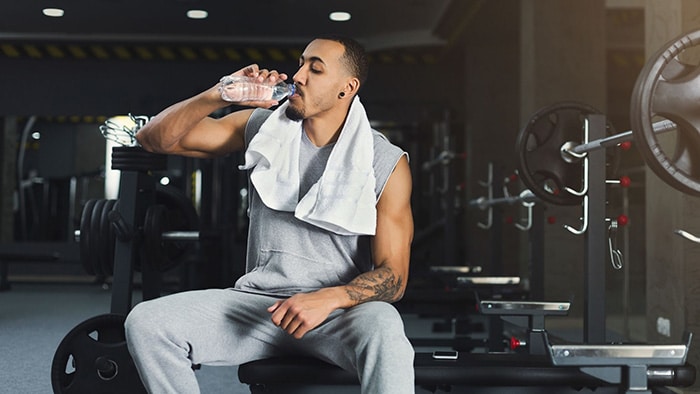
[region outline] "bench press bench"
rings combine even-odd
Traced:
[[[455,386],[476,387],[523,387],[538,388],[547,387],[547,392],[553,392],[556,387],[577,390],[583,388],[596,389],[606,387],[614,388],[626,385],[621,373],[624,367],[618,368],[617,379],[606,381],[594,376],[575,366],[554,366],[547,356],[533,356],[515,353],[503,354],[476,353],[460,355],[457,360],[434,360],[431,353],[417,353],[415,357],[415,384],[432,392],[442,389],[448,390]],[[252,394],[269,393],[289,393],[294,388],[298,389],[315,386],[345,386],[360,385],[356,374],[319,360],[308,357],[285,357],[260,360],[241,365],[238,370],[238,377],[241,383],[248,384]],[[696,371],[692,365],[685,364],[680,366],[651,366],[647,368],[647,387],[686,387],[694,384]],[[634,393],[651,392],[644,390],[631,391],[625,386],[621,392]]]
[[[686,362],[692,335],[687,333],[682,344],[673,345],[601,344],[551,344],[544,326],[544,316],[567,314],[570,303],[497,301],[483,300],[478,303],[481,313],[500,316],[509,319],[524,317],[528,323],[527,352],[499,353],[459,353],[455,359],[436,359],[432,353],[417,352],[414,360],[415,384],[432,392],[457,386],[474,387],[526,387],[540,393],[545,386],[548,393],[578,391],[584,388],[595,390],[609,388],[610,392],[651,394],[653,388],[690,386],[695,382],[696,368]],[[252,393],[289,393],[291,389],[315,386],[339,386],[360,385],[356,374],[319,360],[307,357],[282,357],[254,361],[239,366],[238,375],[240,382],[248,385]]]

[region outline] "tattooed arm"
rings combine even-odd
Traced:
[[[413,222],[410,202],[411,188],[411,177],[407,159],[403,156],[398,163],[387,184],[377,205],[377,225],[376,234],[372,240],[372,247],[375,269],[359,276],[344,287],[352,306],[367,301],[383,301],[392,302],[400,300],[405,290],[408,276],[410,253],[410,247],[413,235]]]
[[[323,289],[310,293],[298,294],[285,300],[278,301],[268,309],[273,322],[295,337],[300,338],[307,332],[322,323],[333,310],[348,308],[369,301],[380,301],[393,302],[401,299],[405,290],[409,271],[410,250],[413,234],[413,222],[410,201],[412,183],[410,169],[405,155],[400,160],[389,179],[377,205],[377,221],[376,234],[372,240],[372,252],[375,269],[360,275],[346,285]]]

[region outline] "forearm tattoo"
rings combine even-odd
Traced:
[[[402,278],[394,274],[390,268],[386,267],[381,267],[371,271],[367,272],[359,276],[349,283],[347,287],[347,293],[350,299],[358,304],[363,302],[372,301],[383,301],[392,302],[401,298],[402,294]]]

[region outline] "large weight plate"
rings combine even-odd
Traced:
[[[100,217],[100,237],[101,269],[105,276],[109,276],[113,275],[114,267],[114,256],[116,233],[108,217],[109,213],[113,210],[118,200],[107,200],[102,210]]]
[[[124,330],[125,317],[117,314],[106,314],[96,316],[81,323],[71,330],[60,343],[53,358],[51,369],[51,377],[52,387],[55,394],[137,394],[146,393],[127,348]]]
[[[90,275],[96,275],[93,265],[92,244],[94,242],[93,238],[94,234],[91,230],[91,221],[93,209],[97,200],[91,199],[86,202],[81,215],[80,226],[80,260],[84,270]]]
[[[144,242],[142,248],[142,261],[155,267],[161,272],[167,270],[174,265],[170,256],[173,252],[168,252],[168,244],[163,242],[162,233],[167,231],[166,223],[168,212],[167,208],[160,204],[150,205],[145,214],[143,229],[144,233]]]
[[[160,271],[164,272],[182,263],[192,249],[194,242],[186,241],[163,241],[161,233],[169,231],[194,231],[198,229],[199,225],[198,215],[191,201],[180,191],[171,187],[157,186],[156,191],[156,205],[152,205],[147,209],[143,227],[142,264],[150,264]]]
[[[565,191],[567,187],[574,190],[580,190],[582,186],[583,167],[581,161],[568,161],[563,158],[561,151],[562,146],[569,142],[577,145],[582,143],[584,125],[586,116],[601,113],[597,109],[591,106],[576,102],[562,102],[541,109],[531,117],[528,124],[519,132],[516,143],[516,149],[519,160],[519,173],[525,185],[538,197],[544,201],[558,205],[575,205],[581,203],[582,197]],[[618,156],[613,151],[608,157],[609,164],[619,160]],[[607,123],[607,135],[614,134],[612,125]],[[616,168],[616,163],[611,165]]]
[[[700,30],[672,39],[651,57],[638,76],[631,100],[631,124],[637,148],[648,166],[663,180],[671,186],[685,193],[700,196],[700,67],[688,61],[692,51],[700,42]],[[673,135],[662,137],[653,131],[652,123],[663,118],[674,121],[678,126],[674,141]]]
[[[90,225],[89,229],[91,241],[90,244],[90,253],[93,270],[97,276],[102,277],[106,276],[102,268],[104,237],[101,230],[101,223],[102,213],[107,200],[101,199],[102,200],[97,200],[93,208],[90,220]]]

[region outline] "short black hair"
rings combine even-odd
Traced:
[[[349,37],[329,34],[317,37],[317,39],[328,40],[334,41],[339,43],[344,46],[345,51],[342,58],[351,74],[359,79],[362,86],[364,84],[368,76],[369,63],[365,49],[359,42]]]

